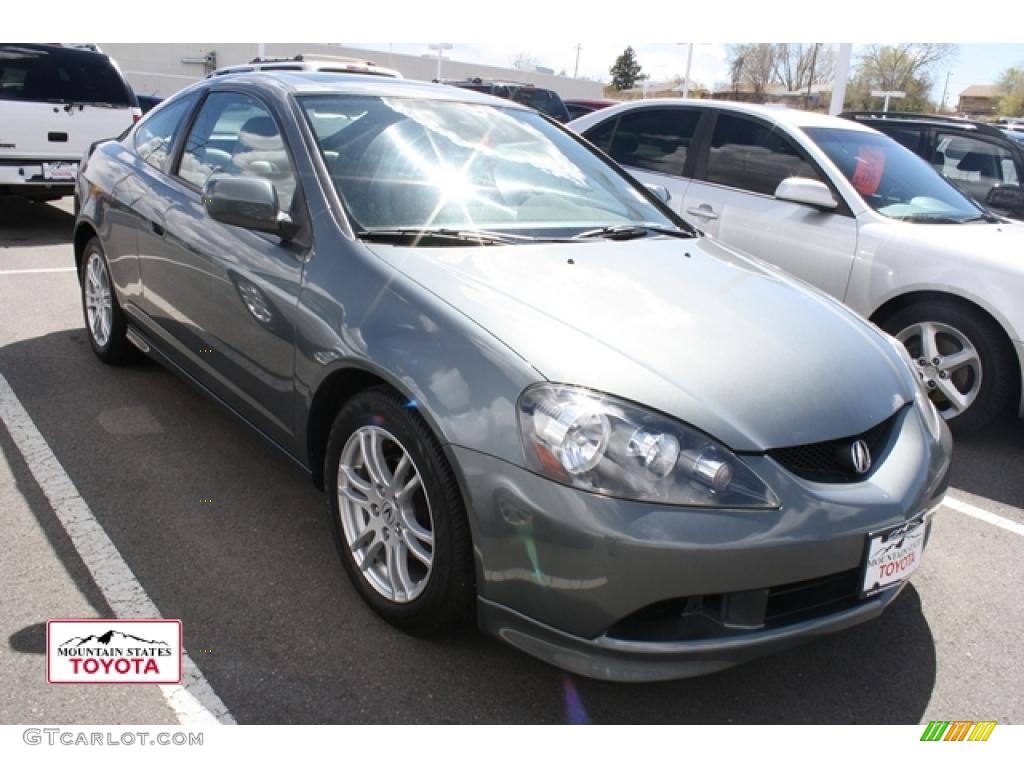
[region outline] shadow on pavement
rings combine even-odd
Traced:
[[[978,435],[955,436],[954,461],[951,476],[951,485],[962,490],[1019,508],[1024,507],[1024,472],[1020,471],[1024,463],[1024,422],[1012,414],[1007,414]]]
[[[45,655],[47,651],[46,644],[46,638],[47,626],[45,622],[41,622],[24,627],[10,635],[8,642],[11,649],[17,652],[32,654]]]
[[[361,602],[337,561],[323,498],[302,471],[231,416],[170,373],[149,362],[115,369],[95,360],[81,331],[65,331],[0,348],[0,367],[93,512],[164,616],[183,619],[186,648],[240,723],[390,722],[467,723],[918,723],[933,692],[936,670],[935,643],[912,586],[880,619],[835,636],[708,677],[661,684],[614,685],[568,676],[469,628],[428,640],[412,638],[386,625]],[[52,513],[38,490],[23,489],[44,529],[53,530]],[[54,547],[84,591],[91,583],[66,547]],[[130,413],[137,430],[110,429],[112,413]],[[3,447],[10,460],[12,445],[3,433]]]
[[[14,246],[37,245],[51,245],[71,243],[73,238],[74,215],[69,212],[48,203],[30,202],[21,198],[0,196],[0,248]]]

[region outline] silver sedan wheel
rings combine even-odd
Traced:
[[[106,345],[110,338],[113,314],[111,285],[105,262],[100,254],[94,251],[89,255],[86,266],[84,291],[88,329],[97,346],[102,347]]]
[[[394,436],[380,427],[366,425],[350,435],[341,453],[338,476],[338,497],[341,520],[345,541],[362,575],[374,590],[394,603],[409,603],[421,594],[429,581],[434,552],[433,518],[420,474],[409,454]]]
[[[977,397],[982,383],[982,366],[978,351],[966,336],[954,327],[939,322],[922,322],[909,326],[895,337],[904,344],[916,362],[919,375],[929,391],[932,399],[943,418],[949,420],[961,414],[968,409]]]

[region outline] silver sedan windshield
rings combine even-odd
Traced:
[[[329,176],[357,231],[401,228],[490,230],[528,236],[563,236],[598,227],[644,225],[674,229],[679,226],[603,159],[535,113],[517,108],[446,100],[352,95],[304,96],[300,103],[318,142]]]

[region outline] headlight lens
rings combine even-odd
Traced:
[[[702,507],[771,508],[780,505],[776,495],[733,452],[705,435],[674,420],[610,396],[571,386],[541,384],[528,388],[519,400],[519,425],[529,468],[554,480],[592,492],[643,501]]]
[[[932,438],[936,440],[940,439],[942,418],[930,398],[930,394],[924,383],[917,365],[910,355],[904,344],[894,337],[879,329],[879,330],[896,350],[908,368],[915,385],[915,403],[920,412]]]

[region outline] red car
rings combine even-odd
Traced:
[[[563,101],[570,114],[570,119],[575,119],[581,116],[618,103],[618,101],[609,99],[565,99]]]

